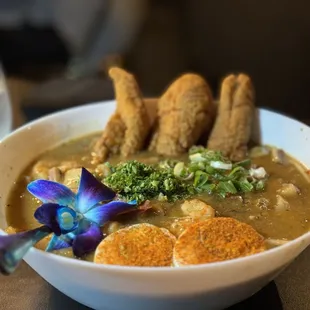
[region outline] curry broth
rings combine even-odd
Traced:
[[[253,163],[265,168],[269,176],[265,190],[261,192],[253,192],[240,196],[233,196],[224,199],[213,195],[203,194],[196,197],[206,202],[214,208],[217,216],[224,216],[231,217],[251,225],[266,238],[285,239],[291,240],[303,234],[309,230],[310,206],[309,180],[296,168],[296,164],[293,159],[285,166],[273,162],[270,154],[253,159]],[[14,185],[6,208],[8,225],[18,230],[32,229],[39,226],[33,215],[40,202],[31,196],[26,190],[27,184],[31,181],[30,174],[34,164],[33,162],[21,175]],[[58,163],[64,161],[73,161],[86,168],[92,169],[96,167],[91,162],[90,146],[97,139],[99,134],[93,134],[88,136],[66,143],[41,155],[35,162],[40,161]],[[144,222],[167,228],[175,218],[184,217],[180,207],[182,200],[175,203],[157,202],[152,202],[155,208],[144,212],[119,216],[115,219],[120,223],[121,227]],[[283,183],[292,183],[298,187],[301,193],[294,197],[286,198],[290,205],[290,211],[278,211],[274,208],[277,192]],[[143,152],[128,159],[135,159],[148,164],[158,162],[161,158],[155,154]],[[119,156],[109,160],[113,165],[122,160]],[[40,242],[37,247],[44,249],[49,239]],[[72,256],[71,251],[67,251],[67,255]],[[90,254],[87,259],[92,259]],[[179,159],[184,161],[185,157]]]

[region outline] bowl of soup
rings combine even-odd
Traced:
[[[203,78],[194,74],[184,75],[172,84],[159,99],[143,99],[133,76],[119,69],[111,73],[115,84],[116,100],[86,105],[69,109],[41,118],[14,131],[0,143],[0,235],[13,234],[40,226],[36,212],[46,201],[38,199],[29,185],[41,180],[60,184],[79,197],[84,172],[115,193],[108,203],[104,202],[84,212],[76,207],[75,211],[92,222],[96,209],[114,207],[113,203],[126,203],[130,211],[116,213],[100,223],[101,238],[95,246],[80,254],[68,240],[64,231],[62,241],[68,241],[66,246],[55,246],[52,234],[39,242],[28,252],[24,259],[35,271],[58,290],[77,301],[94,309],[222,309],[251,296],[272,280],[310,244],[309,224],[310,210],[308,203],[310,197],[308,172],[310,128],[296,120],[268,110],[255,108],[252,87],[246,75],[230,75],[224,79],[219,100],[215,100]],[[94,240],[84,238],[84,246]],[[47,190],[42,190],[39,197],[44,196]]]

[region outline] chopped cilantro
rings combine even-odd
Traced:
[[[114,190],[118,192],[119,196],[128,201],[135,200],[140,203],[148,199],[156,199],[166,197],[168,201],[173,201],[187,197],[193,192],[193,186],[189,183],[183,181],[175,176],[172,169],[165,169],[141,163],[137,161],[130,161],[118,164],[115,168],[113,173],[104,179],[104,183],[109,186]]]

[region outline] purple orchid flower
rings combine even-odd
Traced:
[[[132,210],[135,202],[126,203],[115,199],[116,193],[99,181],[89,172],[84,168],[82,168],[80,183],[77,194],[62,184],[46,180],[36,180],[30,183],[27,188],[30,193],[43,202],[43,203],[36,211],[34,215],[37,220],[51,229],[54,234],[51,239],[45,251],[59,250],[63,248],[72,247],[74,255],[80,257],[90,252],[94,251],[103,238],[100,227],[117,215]]]

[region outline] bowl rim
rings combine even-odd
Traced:
[[[48,252],[32,247],[27,254],[25,258],[30,254],[42,256],[42,258],[52,259],[67,264],[77,267],[83,267],[94,269],[124,272],[145,273],[145,272],[152,273],[167,273],[190,272],[188,271],[199,270],[220,269],[224,267],[232,267],[236,264],[243,264],[251,260],[253,262],[267,259],[275,253],[279,255],[286,249],[298,244],[299,243],[305,243],[306,245],[310,243],[310,229],[309,231],[298,237],[284,244],[266,251],[251,255],[223,261],[194,265],[189,265],[177,267],[170,266],[162,267],[125,266],[119,265],[97,264],[93,262],[71,258]],[[21,132],[28,130],[35,125],[43,123],[51,118],[85,109],[91,109],[106,104],[115,104],[115,100],[108,100],[89,103],[75,107],[71,107],[63,110],[54,112],[34,120],[16,129],[3,138],[0,143],[4,143],[13,136],[17,135]],[[255,110],[262,112],[267,112],[276,116],[280,116],[286,119],[290,122],[294,122],[307,127],[310,129],[310,126],[284,114],[268,109],[259,107]],[[0,228],[0,235],[7,235],[7,233]]]

